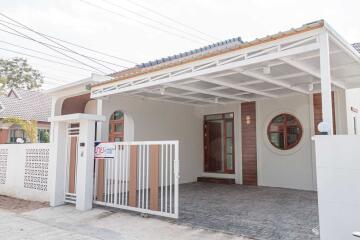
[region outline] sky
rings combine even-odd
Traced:
[[[47,89],[88,77],[93,73],[107,74],[141,63],[200,47],[223,40],[235,37],[241,37],[244,41],[248,41],[293,28],[299,27],[304,24],[321,19],[325,20],[341,35],[350,43],[360,42],[360,0],[274,0],[270,1],[262,0],[245,1],[241,0],[94,0],[0,0],[0,13],[17,21],[17,25],[21,23],[37,32],[61,39],[97,51],[108,54],[104,55],[73,46],[53,39],[49,40],[40,35],[20,27],[7,24],[12,21],[1,15],[0,20],[0,58],[25,57],[34,68],[39,70],[45,78],[44,88]],[[46,45],[5,32],[4,30],[32,38]],[[91,56],[91,60],[80,55]],[[67,51],[59,50],[66,47]]]

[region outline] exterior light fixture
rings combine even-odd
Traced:
[[[246,124],[249,125],[250,125],[251,121],[251,117],[252,116],[248,115],[246,117]]]
[[[309,83],[311,84],[308,84],[308,89],[311,93],[313,91],[314,87],[313,83]]]
[[[161,95],[165,95],[165,88],[163,87],[164,88],[160,88],[160,93]]]
[[[270,66],[267,66],[263,68],[263,72],[266,76],[267,75],[271,74],[271,70]]]

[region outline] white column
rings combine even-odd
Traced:
[[[96,141],[102,141],[102,125],[103,123],[99,121],[95,124],[97,124],[97,128],[96,133],[97,137]],[[96,103],[97,109],[97,115],[102,115],[103,107],[103,100],[101,99],[97,99],[97,105]]]
[[[333,122],[332,107],[331,84],[330,56],[329,49],[329,38],[328,33],[325,31],[319,34],[320,54],[320,65],[321,85],[322,107],[322,115],[324,126],[326,126],[326,131],[329,135],[333,135]]]
[[[49,170],[49,176],[50,206],[58,206],[64,204],[65,196],[66,165],[67,153],[66,142],[67,137],[66,134],[66,122],[51,122],[52,128],[50,133],[51,135],[51,142]]]
[[[78,155],[76,187],[76,209],[84,211],[92,208],[93,184],[94,157],[94,151],[95,129],[95,121],[87,120],[80,120],[80,130],[78,148]]]

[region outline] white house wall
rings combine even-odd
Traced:
[[[351,89],[346,91],[346,105],[347,123],[348,135],[353,135],[355,134],[354,123],[354,117],[356,122],[357,128],[357,134],[359,134],[360,122],[360,89]],[[357,113],[351,110],[351,107],[355,108],[359,110],[359,112]]]
[[[119,110],[125,112],[125,131],[131,131],[131,126],[126,124],[133,121],[133,139],[127,139],[125,135],[125,141],[130,140],[140,141],[157,140],[179,140],[180,150],[180,182],[183,183],[196,181],[196,178],[201,175],[203,165],[202,144],[202,122],[198,114],[196,114],[194,107],[185,105],[162,102],[143,99],[132,97],[118,96],[114,95],[103,101],[103,105],[102,114],[106,116],[107,120],[102,125],[102,141],[108,141],[109,123],[109,118],[114,111]]]
[[[133,97],[113,95],[103,100],[102,113],[108,120],[102,124],[102,141],[108,141],[109,118],[114,111],[119,110],[125,112],[125,141],[168,140],[180,140],[180,179],[181,183],[196,181],[196,178],[200,176],[230,178],[235,178],[236,183],[242,184],[242,160],[241,137],[241,104],[218,105],[210,107],[195,107],[171,103],[150,100]],[[261,100],[256,103],[257,125],[257,150],[258,172],[258,184],[264,186],[279,187],[310,190],[316,190],[316,177],[314,147],[311,137],[315,134],[312,95],[298,95],[282,98]],[[235,174],[220,174],[204,173],[203,168],[203,115],[234,112],[235,152]],[[295,148],[285,151],[277,150],[269,143],[266,130],[270,119],[283,112],[295,115],[301,123],[303,128],[303,135],[301,141]],[[336,130],[338,134],[345,134],[347,130],[347,124],[345,94],[343,90],[336,89],[335,94]],[[86,107],[86,112],[93,113],[96,108],[96,102],[91,102]]]
[[[309,97],[304,95],[292,97],[268,100],[258,101],[256,105],[257,123],[257,141],[258,175],[258,184],[264,186],[291,188],[310,190],[314,190],[313,169],[313,165],[311,153],[311,128],[310,124],[312,124],[310,112]],[[292,149],[285,151],[281,151],[272,146],[267,137],[267,127],[272,118],[281,113],[289,113],[297,117],[301,124],[303,129],[303,134],[300,143]]]

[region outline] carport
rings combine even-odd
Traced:
[[[180,205],[178,223],[188,225],[197,228],[202,228],[258,239],[274,240],[297,239],[319,239],[319,235],[317,235],[319,222],[318,217],[317,192],[311,191],[307,191],[278,188],[237,185],[224,185],[208,183],[190,183],[180,185],[180,197],[179,201]]]

